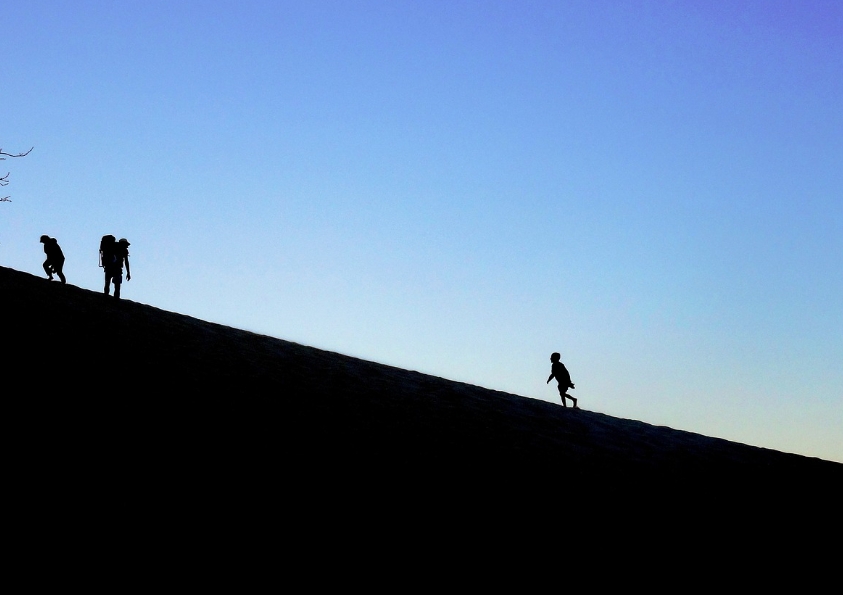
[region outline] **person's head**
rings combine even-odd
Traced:
[[[40,243],[45,243],[49,241],[50,240],[49,236],[45,235],[41,235],[43,236],[40,236]]]
[[[561,355],[557,352],[553,352],[550,357],[550,361],[555,363],[556,362],[560,361]]]
[[[127,239],[123,238],[122,238],[118,241],[118,245],[119,245],[125,248],[126,246],[127,248],[130,244],[130,243]]]

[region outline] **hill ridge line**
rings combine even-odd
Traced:
[[[7,357],[7,376],[27,386],[32,380],[29,368],[45,365],[66,390],[86,395],[80,410],[85,414],[136,415],[172,442],[222,440],[207,428],[230,434],[225,445],[251,455],[289,457],[289,451],[307,443],[308,460],[337,469],[359,468],[472,469],[566,469],[581,476],[614,474],[683,477],[707,475],[842,476],[843,464],[765,448],[593,411],[567,409],[553,403],[317,348],[128,300],[119,301],[87,289],[53,282],[0,266],[0,282],[7,304],[0,314],[8,345],[16,346]],[[65,399],[55,399],[56,410],[76,418],[81,414]],[[22,395],[17,399],[22,417],[37,415]],[[207,427],[198,429],[190,419],[202,419]]]

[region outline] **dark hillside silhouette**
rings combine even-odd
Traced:
[[[444,497],[462,486],[498,486],[485,494],[491,498],[541,485],[571,502],[583,498],[587,488],[623,500],[644,487],[691,484],[735,498],[743,487],[771,486],[827,494],[843,481],[843,465],[582,410],[443,379],[199,320],[128,300],[116,301],[103,294],[0,267],[1,321],[3,336],[3,417],[7,441],[13,445],[12,466],[35,501],[91,492],[97,505],[128,506],[139,513],[183,497],[182,505],[253,506],[255,502],[324,499],[336,506],[358,492],[389,490],[406,481]]]

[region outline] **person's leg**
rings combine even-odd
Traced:
[[[121,285],[119,277],[115,276],[114,281],[114,296],[116,299],[120,299],[120,295]]]
[[[104,295],[108,295],[110,291],[110,277],[111,277],[108,271],[105,272],[105,276]]]
[[[567,407],[566,398],[566,394],[567,388],[565,388],[560,384],[558,387],[563,407]]]
[[[53,279],[52,272],[52,266],[49,259],[48,259],[44,261],[43,265],[42,265],[45,271],[48,276],[48,280],[52,280]]]
[[[64,261],[62,260],[54,265],[54,271],[58,276],[62,284],[66,284],[66,278],[63,272],[63,267]]]

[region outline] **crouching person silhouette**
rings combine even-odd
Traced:
[[[39,240],[44,245],[43,249],[47,257],[42,266],[47,274],[50,281],[53,281],[53,273],[57,274],[62,284],[66,284],[66,279],[63,273],[63,267],[65,260],[63,253],[56,239],[43,234]]]
[[[128,248],[130,244],[125,238],[121,238],[117,243],[113,235],[107,235],[102,238],[100,246],[100,262],[105,274],[104,295],[110,294],[110,288],[112,281],[114,284],[114,298],[120,299],[124,262],[126,269],[126,281],[131,279]]]
[[[546,384],[555,377],[558,383],[558,388],[562,402],[563,407],[567,407],[566,399],[571,399],[573,402],[573,408],[577,408],[577,399],[567,394],[567,390],[575,388],[568,371],[565,366],[560,360],[561,356],[558,352],[553,352],[550,357],[550,361],[552,362],[551,373],[547,380]]]

